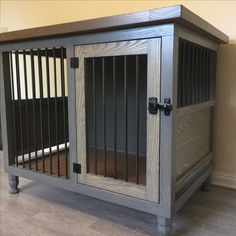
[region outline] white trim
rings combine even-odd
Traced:
[[[224,187],[236,190],[236,173],[226,172],[224,171],[214,170],[212,174],[212,184],[218,186]]]

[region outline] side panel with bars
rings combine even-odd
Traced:
[[[215,94],[216,65],[217,57],[217,53],[212,50],[191,42],[186,40],[180,39],[179,42],[179,57],[178,64],[179,62],[178,73],[178,107],[182,107],[195,104],[200,103],[211,100],[214,100]]]
[[[13,120],[15,143],[15,166],[58,176],[69,177],[68,128],[68,110],[66,68],[66,49],[62,47],[60,48],[53,48],[35,49],[11,51],[8,58],[10,66],[11,90],[11,96]]]

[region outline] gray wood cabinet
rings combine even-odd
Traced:
[[[110,17],[0,34],[1,98],[1,114],[5,170],[9,175],[10,193],[18,193],[19,176],[48,184],[142,211],[157,215],[158,232],[167,236],[171,229],[171,219],[193,193],[203,184],[205,188],[209,186],[214,154],[213,143],[214,129],[215,85],[218,44],[228,42],[228,37],[193,13],[182,6],[174,6],[139,13]]]

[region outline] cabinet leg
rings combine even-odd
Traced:
[[[170,236],[171,234],[172,227],[171,223],[171,219],[165,218],[166,217],[157,216],[157,224],[158,236]]]
[[[210,192],[211,190],[211,176],[209,176],[202,184],[202,186],[200,188],[201,191],[206,192]]]
[[[19,177],[17,176],[12,175],[8,175],[9,185],[9,193],[11,194],[15,194],[19,192],[18,183],[19,185]]]

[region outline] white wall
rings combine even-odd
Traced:
[[[230,46],[222,46],[220,50],[219,66],[218,70],[217,97],[216,124],[216,134],[215,138],[216,154],[215,170],[212,181],[216,184],[236,188],[236,94],[236,66],[235,62],[236,54],[236,29],[235,25],[236,19],[236,1],[140,1],[54,1],[17,1],[1,0],[0,27],[8,28],[9,31],[33,27],[92,18],[103,16],[118,14],[170,5],[182,4],[230,36]]]

